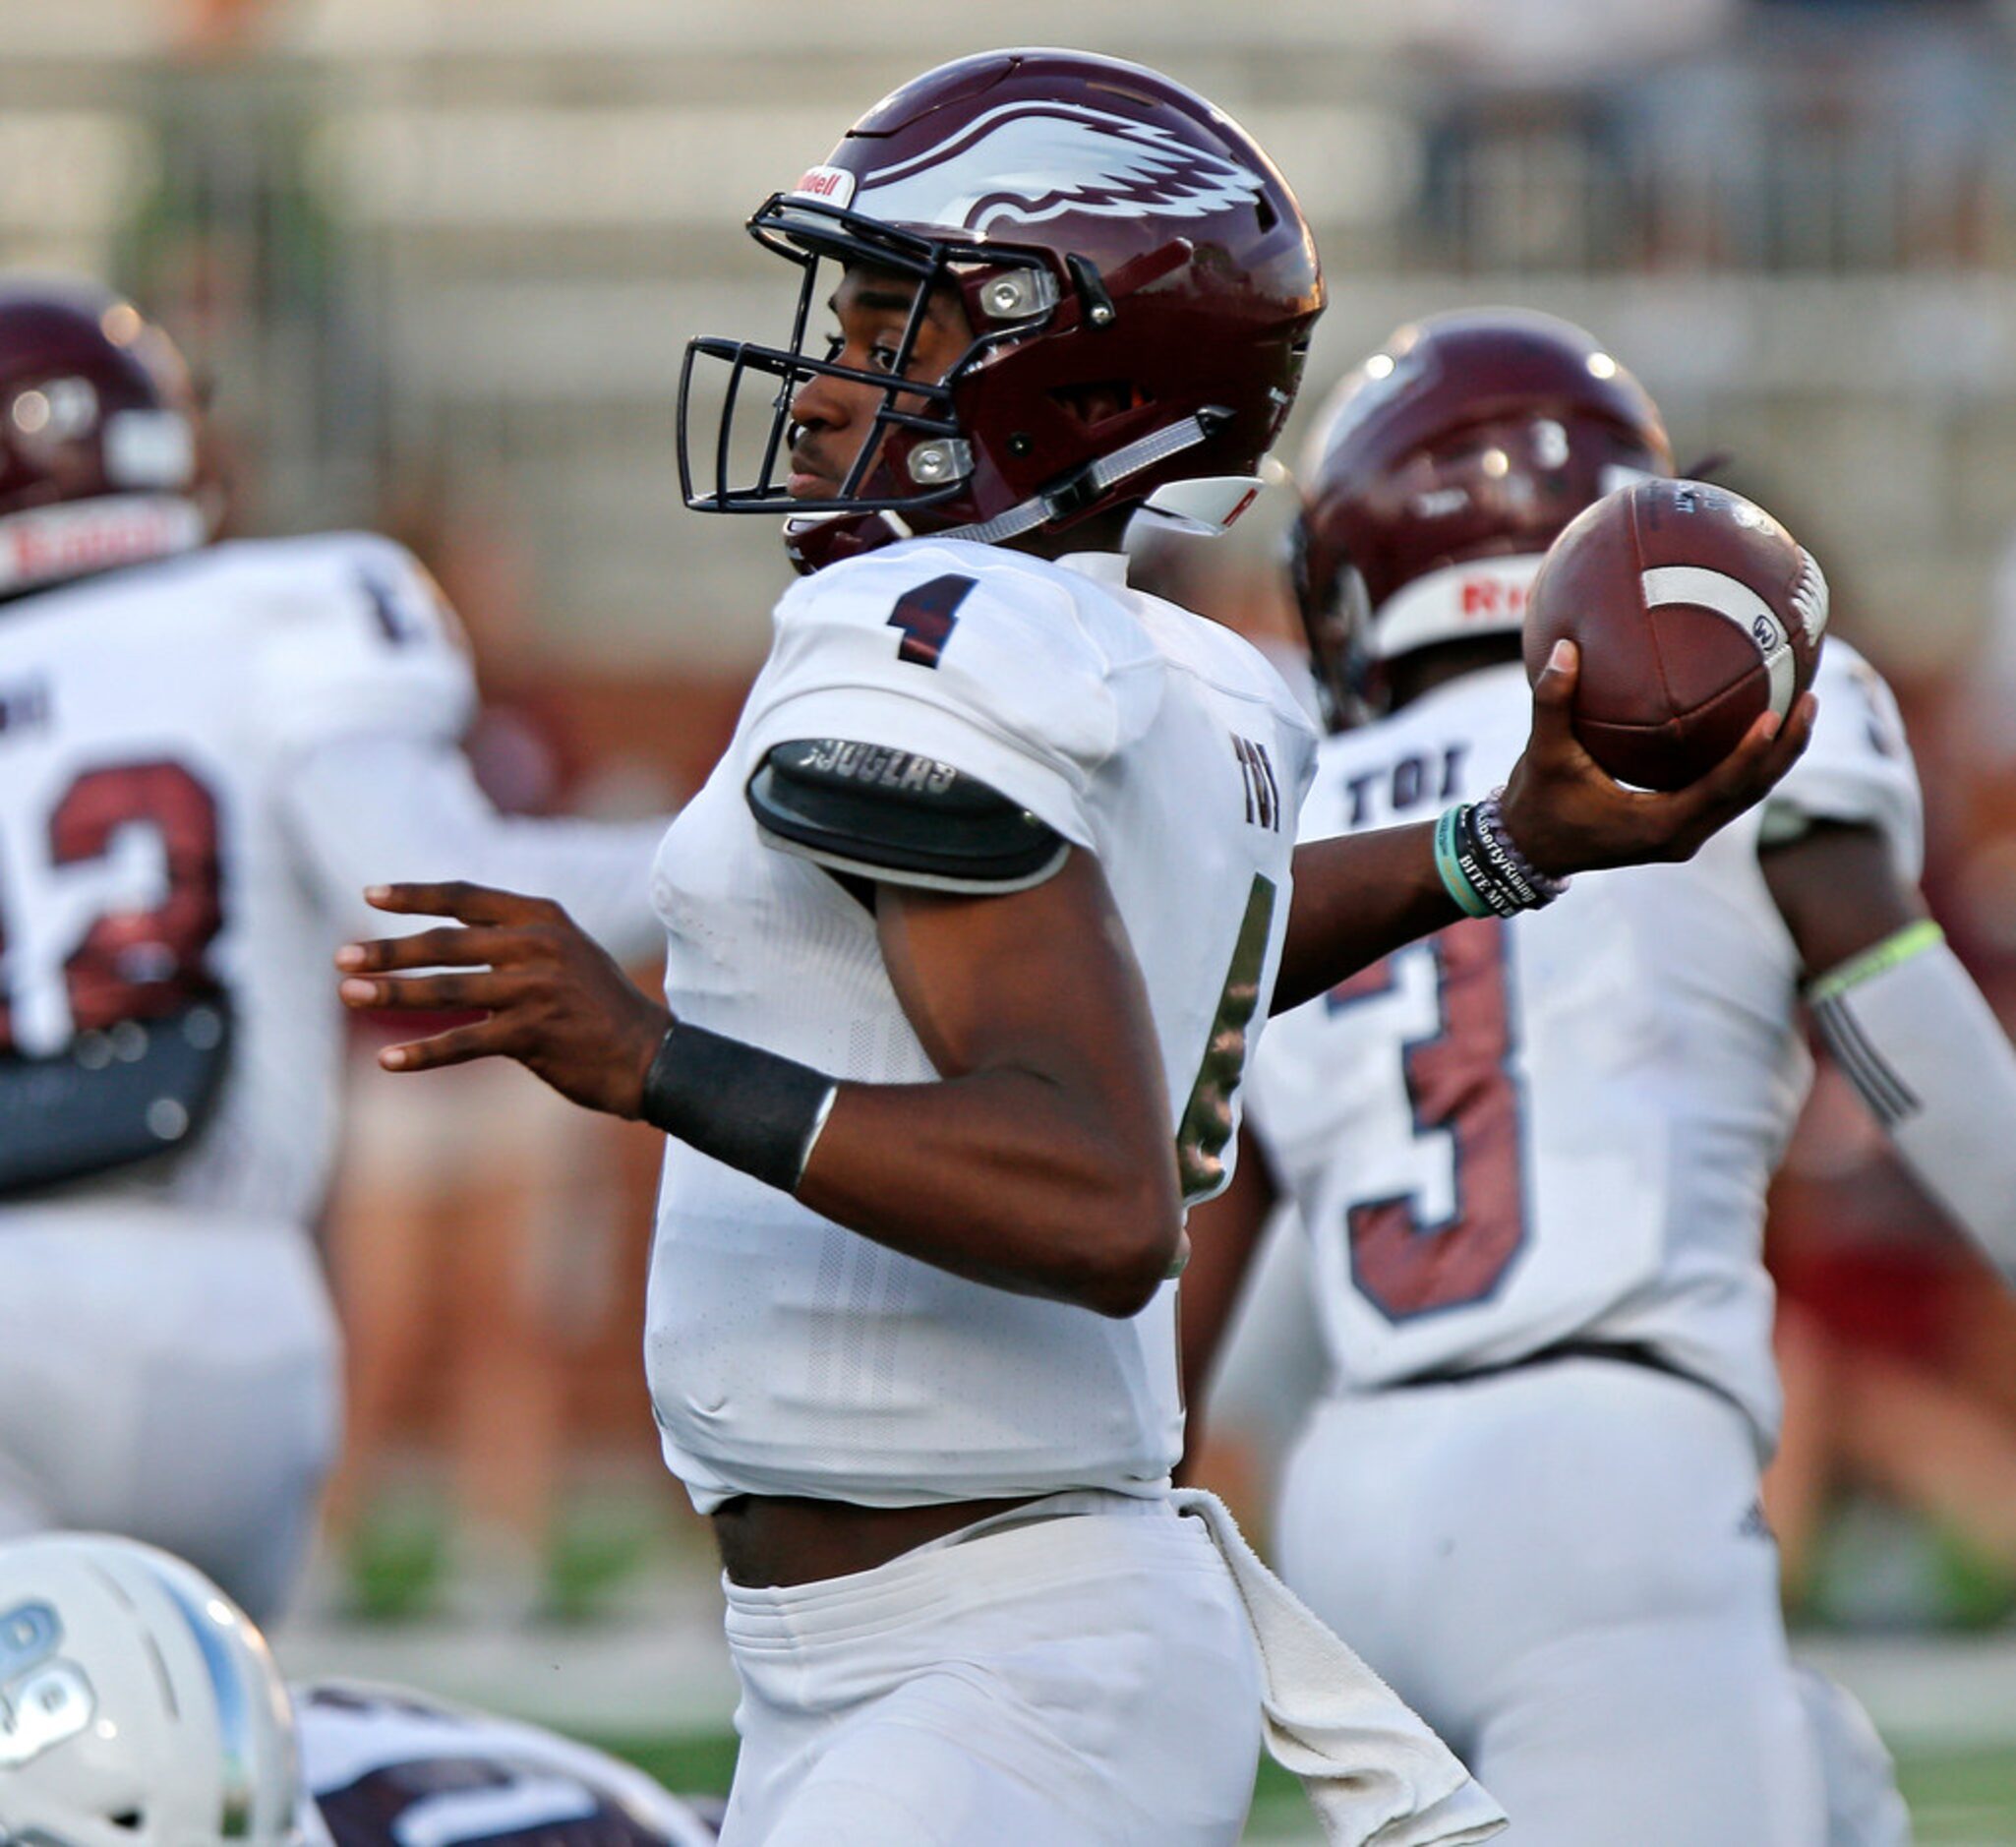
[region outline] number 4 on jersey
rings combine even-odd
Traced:
[[[1254,876],[1228,971],[1207,1038],[1206,1050],[1176,1133],[1179,1183],[1186,1205],[1195,1204],[1221,1190],[1227,1180],[1223,1153],[1233,1134],[1232,1102],[1243,1076],[1250,1038],[1249,1030],[1258,1006],[1277,889],[1265,875]]]
[[[959,607],[977,584],[971,576],[947,573],[905,592],[896,603],[885,625],[904,631],[897,655],[901,661],[935,669],[956,624]]]

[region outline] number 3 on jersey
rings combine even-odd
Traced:
[[[1391,1322],[1482,1301],[1495,1294],[1526,1239],[1519,1087],[1511,1067],[1515,1048],[1507,981],[1508,934],[1501,920],[1468,920],[1367,969],[1330,992],[1326,1009],[1394,1047],[1393,1110],[1412,1124],[1409,1172],[1416,1182],[1404,1190],[1379,1189],[1347,1201],[1345,1215],[1352,1279],[1363,1296]]]

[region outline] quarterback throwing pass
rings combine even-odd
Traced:
[[[689,350],[682,452],[691,506],[780,515],[804,578],[777,604],[773,646],[722,763],[664,843],[653,883],[669,943],[665,1004],[638,994],[543,901],[463,887],[391,887],[376,903],[466,923],[341,953],[349,1004],[486,1008],[486,1021],[382,1054],[394,1071],[508,1054],[585,1105],[651,1120],[670,1135],[653,1262],[646,1364],[667,1459],[713,1520],[725,1567],[742,1743],[724,1839],[743,1843],[1231,1843],[1241,1831],[1267,1698],[1274,1748],[1304,1771],[1334,1840],[1481,1840],[1501,1817],[1439,1743],[1259,1568],[1214,1502],[1170,1496],[1181,1434],[1173,1277],[1185,1258],[1184,1208],[1224,1183],[1245,1058],[1273,1003],[1317,992],[1459,913],[1451,877],[1526,895],[1582,866],[1688,853],[1783,774],[1811,719],[1762,725],[1715,774],[1672,797],[1625,792],[1574,746],[1566,719],[1571,650],[1541,679],[1532,743],[1497,813],[1327,842],[1293,845],[1316,736],[1271,665],[1241,638],[1129,588],[1117,551],[1131,516],[1222,524],[1244,506],[1295,393],[1324,288],[1307,223],[1279,172],[1225,114],[1154,71],[1079,53],[1009,51],[959,60],[897,90],[749,221],[755,239],[800,274],[787,346],[701,338]]]

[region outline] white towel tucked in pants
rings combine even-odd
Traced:
[[[1404,1832],[1413,1800],[1459,1808],[1462,1786],[1442,1790],[1432,1738],[1330,1639],[1334,1654],[1289,1647],[1282,1604],[1264,1603],[1260,1621],[1278,1659],[1266,1695],[1250,1588],[1239,1588],[1213,1532],[1224,1516],[1181,1519],[1172,1500],[1087,1492],[1053,1497],[979,1523],[864,1573],[794,1587],[726,1586],[728,1636],[743,1694],[736,1718],[742,1740],[723,1847],[1230,1847],[1240,1836],[1260,1744],[1264,1698],[1288,1720],[1282,1747],[1316,1761],[1331,1742],[1351,1750],[1350,1774],[1319,1797],[1333,1840],[1374,1847],[1427,1847],[1484,1839],[1472,1807],[1452,1826]],[[1327,1674],[1345,1662],[1361,1679],[1335,1696],[1300,1684],[1301,1665]]]

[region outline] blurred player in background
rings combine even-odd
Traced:
[[[257,1614],[273,1610],[294,1577],[338,1425],[336,1338],[310,1232],[327,1179],[338,1098],[342,1018],[325,991],[328,948],[357,926],[367,880],[446,864],[562,893],[586,929],[627,954],[656,934],[639,886],[662,826],[504,820],[478,793],[455,744],[474,704],[473,678],[453,616],[408,553],[364,534],[210,545],[198,475],[196,420],[180,356],[132,305],[94,288],[18,280],[0,283],[0,1534],[84,1524],[140,1535],[188,1556]]]
[[[1756,1494],[1780,1416],[1761,1240],[1765,1189],[1808,1086],[1802,997],[1908,1162],[2006,1270],[2016,1266],[2016,1058],[1917,895],[1922,844],[1919,786],[1887,687],[1837,638],[1823,650],[1813,745],[1761,806],[1712,839],[1691,864],[1601,874],[1543,914],[1467,920],[1372,967],[1275,1024],[1250,1077],[1249,1152],[1231,1191],[1198,1221],[1184,1303],[1185,1371],[1201,1388],[1248,1253],[1278,1191],[1301,1208],[1335,1387],[1307,1422],[1285,1471],[1275,1539],[1284,1575],[1459,1751],[1513,1816],[1512,1837],[1558,1847],[1820,1846],[1832,1799],[1841,1841],[1901,1841],[1906,1822],[1871,1733],[1832,1688],[1798,1681],[1785,1654],[1775,1554]],[[1511,770],[1527,723],[1519,629],[1525,592],[1555,534],[1613,486],[1674,470],[1660,414],[1636,382],[1581,329],[1538,314],[1478,310],[1404,328],[1344,383],[1314,442],[1297,561],[1312,652],[1334,712],[1374,715],[1324,743],[1304,834],[1384,828],[1487,792]]]
[[[1181,1445],[1173,1320],[1185,1203],[1220,1186],[1247,1043],[1274,996],[1304,998],[1454,915],[1429,825],[1292,848],[1315,732],[1276,673],[1231,631],[1128,589],[1119,539],[1144,506],[1222,525],[1257,493],[1256,468],[1290,407],[1323,290],[1309,229],[1279,173],[1224,114],[1154,71],[1090,54],[1007,51],[949,64],[899,89],[750,226],[803,274],[791,349],[696,340],[735,383],[705,453],[747,456],[756,482],[695,493],[696,506],[783,513],[807,578],[779,602],[774,645],[725,759],[669,837],[655,868],[672,1011],[636,991],[543,903],[464,886],[388,889],[387,909],[453,913],[471,926],[343,951],[349,1004],[485,1007],[489,1020],[384,1053],[395,1071],[514,1055],[574,1101],[669,1131],[646,1357],[668,1460],[713,1521],[726,1572],[742,1741],[725,1838],[763,1843],[1232,1842],[1249,1803],[1265,1683],[1278,1745],[1307,1769],[1335,1840],[1481,1840],[1500,1817],[1435,1742],[1263,1573],[1208,1497],[1173,1505],[1167,1476]],[[1687,850],[1777,774],[1804,741],[1805,714],[1680,798],[1630,796],[1594,769],[1566,728],[1567,662],[1548,673],[1504,822],[1543,871]],[[737,447],[735,385],[763,400],[755,433]]]
[[[540,1728],[448,1705],[406,1690],[336,1683],[286,1687],[258,1630],[213,1584],[181,1560],[134,1541],[93,1534],[53,1533],[0,1545],[0,1839],[62,1843],[62,1847],[704,1847],[716,1838],[714,1805],[682,1803],[633,1767]]]

